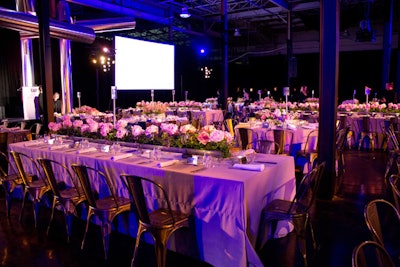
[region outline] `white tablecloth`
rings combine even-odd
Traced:
[[[198,250],[197,254],[200,259],[218,267],[235,266],[264,266],[254,249],[259,225],[261,210],[267,203],[276,198],[291,199],[295,192],[294,162],[293,157],[274,155],[258,155],[259,159],[275,162],[266,164],[263,172],[231,169],[226,161],[213,168],[207,169],[197,172],[191,172],[201,167],[187,164],[183,162],[163,168],[158,168],[156,162],[142,164],[144,159],[139,157],[139,153],[134,156],[116,161],[112,161],[110,154],[96,152],[77,154],[73,149],[50,150],[46,147],[40,146],[26,146],[27,142],[10,144],[10,150],[22,152],[36,158],[43,157],[57,160],[68,165],[75,162],[104,170],[113,177],[118,193],[124,196],[129,196],[120,180],[119,175],[125,173],[141,176],[156,180],[166,188],[173,208],[192,214],[196,218],[194,227],[196,246]],[[119,220],[118,230],[136,236],[137,220],[132,214],[127,220]],[[163,154],[165,161],[169,158],[168,154]],[[179,249],[179,244],[175,247]]]
[[[224,119],[222,110],[218,110],[210,109],[208,110],[192,110],[191,115],[192,113],[192,119],[199,119],[201,124],[201,126],[209,125],[213,123],[214,122],[222,122]]]

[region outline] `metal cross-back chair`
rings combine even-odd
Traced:
[[[336,183],[336,187],[335,191],[337,192],[341,184],[345,171],[345,167],[344,152],[347,139],[348,132],[350,131],[350,127],[348,126],[344,126],[344,127],[337,130],[336,143],[336,149],[335,153],[336,163],[336,175],[337,179]]]
[[[76,174],[79,180],[88,204],[88,210],[86,226],[84,235],[81,246],[82,250],[84,247],[91,219],[94,215],[100,220],[101,224],[102,240],[105,260],[108,258],[109,238],[111,231],[111,224],[116,216],[124,212],[131,210],[131,202],[129,198],[117,196],[115,189],[109,177],[103,172],[95,168],[78,164],[72,164],[71,167]],[[93,182],[96,179],[100,183],[99,186],[103,188],[102,192],[95,192]]]
[[[71,232],[71,224],[73,216],[76,215],[76,207],[80,204],[84,202],[86,198],[83,192],[82,188],[79,187],[79,184],[66,165],[54,160],[42,158],[39,158],[38,161],[43,170],[46,177],[49,185],[53,193],[53,198],[51,210],[51,215],[48,226],[47,231],[47,236],[50,230],[51,224],[53,220],[56,207],[60,207],[63,213],[66,225],[67,239],[69,244]],[[60,188],[59,183],[62,179],[62,178],[67,179],[69,184],[64,188]],[[55,177],[58,175],[60,177]]]
[[[40,123],[35,123],[31,125],[29,129],[32,135],[32,139],[37,139],[40,134],[40,133],[42,129],[42,124]]]
[[[11,164],[8,157],[4,152],[0,151],[0,163],[1,161],[0,170],[0,182],[2,185],[4,189],[7,214],[7,217],[11,217],[10,216],[12,197],[12,193],[14,189],[18,186],[23,186],[23,181],[17,170],[15,169],[14,165]],[[33,175],[29,174],[27,175],[31,182],[32,176]]]
[[[35,229],[38,225],[39,213],[39,204],[42,198],[47,192],[51,190],[50,186],[48,185],[47,180],[43,178],[38,165],[37,161],[27,155],[26,154],[14,151],[10,151],[18,170],[19,175],[23,181],[24,189],[22,206],[20,216],[20,220],[22,223],[23,212],[25,208],[26,200],[30,195],[33,200],[33,205],[35,224]],[[29,171],[26,170],[29,165],[33,170],[31,175]]]
[[[290,155],[292,151],[292,148],[294,135],[293,131],[292,131],[288,129],[274,129],[272,130],[273,138],[274,143],[278,146],[275,149],[275,151],[279,151],[279,154]],[[268,130],[265,134],[265,140],[270,140],[269,137]]]
[[[189,227],[189,215],[172,209],[165,189],[159,184],[149,179],[132,175],[122,174],[121,178],[127,188],[133,199],[137,209],[139,217],[139,224],[133,256],[131,265],[134,266],[135,260],[138,254],[138,249],[141,235],[145,232],[149,232],[153,236],[155,243],[155,248],[158,267],[163,267],[166,265],[167,243],[170,236],[177,230],[183,227]],[[146,200],[149,190],[151,190],[154,197],[160,201],[155,209],[151,211]],[[150,186],[153,189],[149,189]]]
[[[377,141],[377,135],[376,131],[372,128],[371,121],[371,117],[369,116],[362,116],[361,119],[355,120],[356,126],[358,128],[360,135],[359,143],[358,146],[358,150],[361,150],[362,146],[366,139],[367,138],[368,138],[372,152],[375,148],[375,141]]]
[[[300,160],[302,159],[305,160],[305,164],[307,164],[308,170],[308,171],[312,170],[313,163],[318,156],[318,129],[314,130],[312,130],[307,136],[306,142],[304,146],[304,149],[297,151],[295,158],[295,160],[296,166],[300,166],[302,170],[304,169],[303,165],[304,161]]]
[[[257,251],[261,249],[269,232],[268,230],[270,222],[277,222],[283,220],[288,220],[292,221],[297,237],[297,242],[304,261],[304,265],[307,266],[306,237],[307,228],[309,227],[314,249],[317,247],[311,222],[309,212],[315,200],[318,189],[320,183],[320,179],[323,173],[325,166],[325,161],[315,167],[312,171],[306,174],[300,183],[294,198],[291,200],[273,199],[262,211],[260,226],[256,247]],[[271,228],[271,233],[275,232],[275,227]]]
[[[391,125],[386,129],[385,130],[385,135],[387,136],[388,140],[388,145],[391,144],[391,149],[389,150],[389,154],[386,165],[385,176],[384,175],[386,184],[391,174],[398,174],[400,171],[400,156],[399,158],[400,152],[400,147],[398,137],[392,125]]]
[[[394,204],[399,213],[400,211],[400,175],[398,174],[392,174],[389,179],[389,181],[393,196]]]
[[[398,266],[400,263],[400,215],[398,211],[395,206],[386,200],[382,199],[375,199],[366,204],[364,210],[364,216],[366,224],[371,234],[373,240],[383,246],[396,264]]]
[[[353,251],[352,256],[352,267],[394,267],[395,265],[392,260],[390,256],[383,246],[378,243],[374,241],[364,241],[356,246]]]

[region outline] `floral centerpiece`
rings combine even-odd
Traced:
[[[49,129],[52,134],[70,135],[82,137],[86,137],[96,139],[105,139],[111,141],[118,141],[133,142],[142,144],[161,145],[169,147],[188,148],[203,150],[213,150],[220,151],[223,157],[228,157],[230,149],[233,145],[233,138],[229,132],[216,129],[214,126],[204,126],[199,132],[196,128],[189,124],[180,127],[173,123],[162,123],[158,126],[152,123],[144,128],[139,125],[131,123],[129,119],[120,119],[116,124],[115,129],[111,123],[97,122],[90,118],[84,120],[76,119],[72,116],[64,115],[59,122],[52,122],[48,124]]]
[[[137,102],[136,107],[142,109],[142,111],[146,114],[158,114],[165,113],[166,110],[168,106],[168,103],[164,103],[159,101],[155,102],[141,101],[142,102]]]
[[[96,109],[96,108],[85,105],[83,105],[83,106],[75,108],[72,111],[73,114],[84,114],[95,115],[99,115],[104,114]]]

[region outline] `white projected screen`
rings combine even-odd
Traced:
[[[118,90],[174,90],[174,71],[175,49],[174,45],[163,44],[115,36],[115,47],[116,51],[115,58],[115,84]]]

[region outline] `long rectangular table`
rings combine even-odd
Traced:
[[[215,167],[194,172],[201,167],[186,164],[183,160],[177,164],[162,168],[157,168],[157,162],[143,163],[143,159],[139,153],[127,158],[116,161],[111,160],[111,155],[99,151],[78,155],[74,149],[58,149],[51,150],[43,144],[32,145],[33,141],[10,144],[10,150],[22,152],[34,158],[44,157],[56,160],[69,165],[74,162],[98,168],[107,172],[114,180],[118,193],[127,197],[128,193],[118,176],[123,173],[132,174],[149,178],[161,183],[167,190],[173,208],[193,215],[195,219],[194,228],[197,256],[202,260],[216,266],[264,266],[254,249],[262,209],[267,203],[276,198],[291,199],[295,193],[294,157],[274,155],[257,155],[257,158],[274,163],[265,163],[265,168],[262,172],[232,169],[228,161],[217,162]],[[118,230],[136,236],[137,220],[132,214],[127,220],[119,220]],[[164,152],[162,161],[170,157],[170,153]],[[291,230],[282,228],[282,235]],[[97,189],[102,190],[99,183]]]

